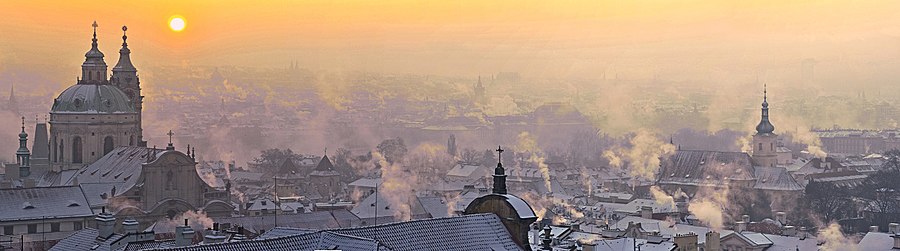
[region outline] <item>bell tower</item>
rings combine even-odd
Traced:
[[[127,43],[127,26],[122,26],[123,36],[122,35],[123,42],[122,47],[119,51],[120,55],[117,63],[112,71],[112,75],[110,82],[124,92],[128,96],[137,112],[138,131],[133,133],[137,136],[136,146],[146,146],[146,142],[143,140],[142,135],[141,119],[142,115],[142,98],[139,78],[137,75],[137,71],[130,59],[130,50]]]
[[[756,134],[753,135],[752,146],[752,158],[757,165],[767,167],[775,167],[777,163],[776,144],[777,136],[774,132],[774,125],[769,121],[769,117],[767,97],[767,91],[764,85],[764,100],[762,104],[761,115],[761,120],[756,127]]]

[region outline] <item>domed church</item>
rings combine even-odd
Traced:
[[[63,170],[76,169],[95,161],[119,146],[147,146],[142,137],[141,119],[142,99],[140,92],[140,83],[137,72],[130,59],[130,51],[127,44],[126,27],[123,26],[123,42],[118,62],[112,71],[112,76],[107,79],[108,67],[104,60],[104,54],[99,50],[96,34],[97,25],[95,21],[93,27],[94,31],[90,50],[85,55],[85,60],[82,66],[82,74],[75,84],[64,91],[54,100],[50,114],[50,159],[52,170]]]

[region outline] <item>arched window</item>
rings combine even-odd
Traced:
[[[108,154],[109,152],[113,150],[114,146],[113,138],[110,136],[106,136],[104,139],[104,155]]]
[[[57,161],[59,162],[63,162],[64,160],[64,140],[62,139],[59,140],[58,150]]]
[[[758,145],[758,150],[761,151],[763,150],[763,145],[764,144],[760,143]]]
[[[52,141],[50,146],[52,149],[50,150],[53,150],[51,158],[51,160],[56,161],[58,161],[59,151],[58,152],[59,148],[57,146],[57,140],[55,136],[53,138],[52,136]]]
[[[129,146],[134,146],[134,137],[133,135],[129,137]]]
[[[82,139],[79,137],[75,137],[73,138],[72,149],[72,163],[81,163],[83,162],[82,145]]]
[[[775,152],[773,151],[775,151],[774,148],[774,143],[770,143],[770,147],[771,151]]]

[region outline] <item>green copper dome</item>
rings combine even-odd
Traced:
[[[78,84],[70,87],[61,93],[54,101],[51,112],[56,113],[136,113],[134,106],[126,94],[116,87],[111,85],[83,84]]]

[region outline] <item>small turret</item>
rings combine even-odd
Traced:
[[[30,152],[27,146],[27,140],[28,134],[25,132],[24,117],[22,117],[22,129],[19,135],[19,147],[16,153],[17,165],[18,163],[20,177],[23,178],[30,176]]]

